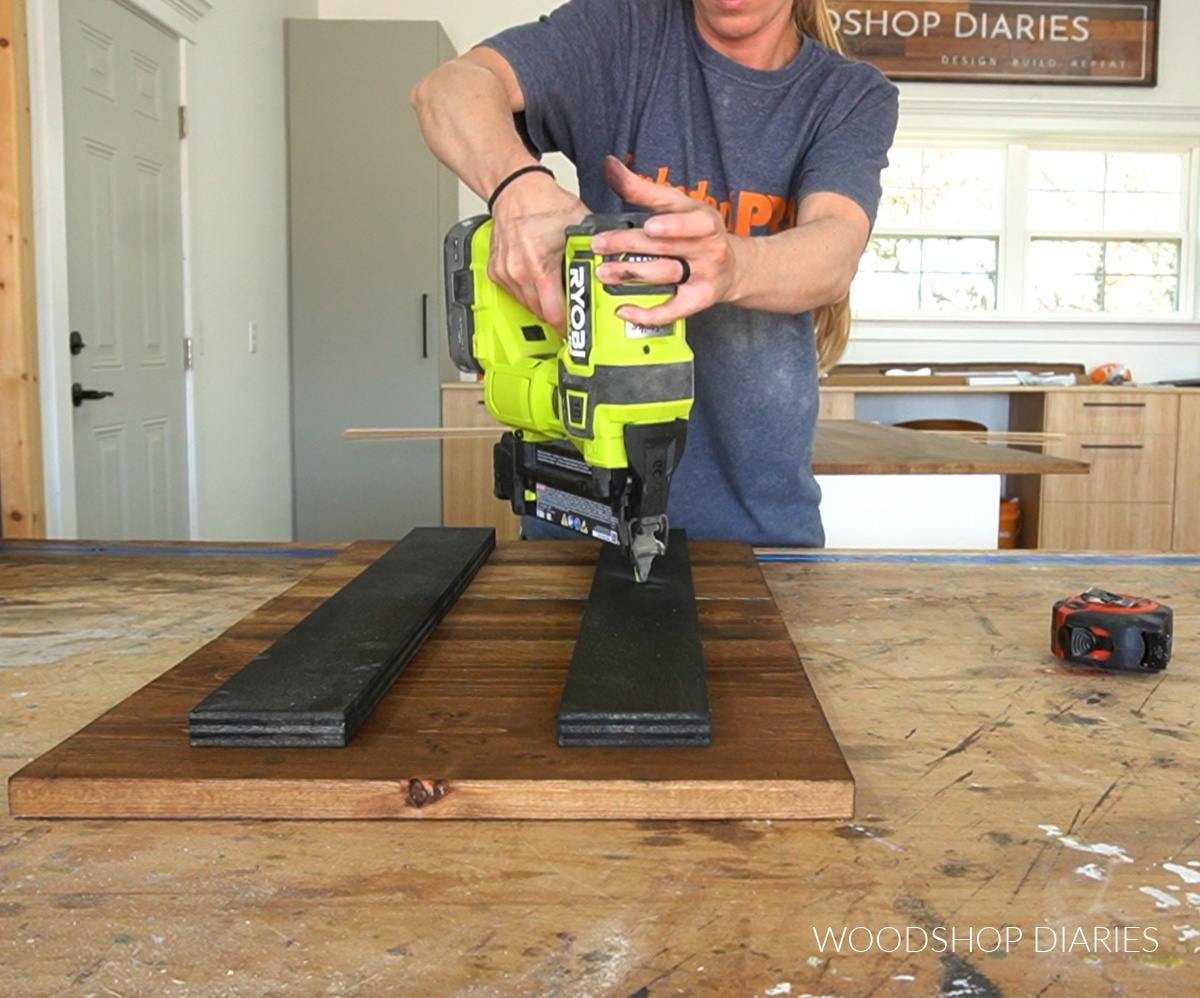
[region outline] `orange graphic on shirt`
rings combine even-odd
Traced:
[[[690,189],[685,185],[674,185],[668,180],[669,167],[660,167],[655,175],[638,174],[645,179],[663,186],[672,186],[695,200],[704,202],[718,210],[728,231],[736,236],[750,236],[754,230],[765,228],[768,234],[776,234],[781,231],[795,227],[797,214],[796,199],[748,191],[739,191],[732,194],[730,200],[720,201],[708,194],[709,181],[700,180],[695,188]]]

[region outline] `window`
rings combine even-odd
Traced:
[[[875,231],[861,262],[854,288],[853,306],[861,312],[904,312],[1179,315],[1190,300],[1187,294],[1196,238],[1190,188],[1191,156],[1183,151],[1113,151],[1041,148],[1019,143],[998,144],[983,148],[895,146],[883,178],[883,195]]]
[[[1028,225],[1031,241],[1029,256],[1033,310],[1044,312],[1115,312],[1141,314],[1168,314],[1178,311],[1184,229],[1183,188],[1185,157],[1179,154],[1115,153],[1036,150],[1030,153]]]
[[[1000,236],[1002,231],[1001,199],[1004,173],[1003,149],[965,150],[894,148],[883,178],[883,194],[876,230],[863,259],[855,286],[855,307],[883,311],[989,311],[996,308]]]

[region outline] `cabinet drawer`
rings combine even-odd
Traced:
[[[1043,499],[1054,502],[1148,502],[1171,503],[1174,497],[1175,479],[1176,443],[1174,435],[1084,435],[1072,434],[1063,439],[1047,442],[1045,454],[1087,462],[1091,467],[1088,475],[1047,475],[1043,483]]]
[[[1169,503],[1090,503],[1044,502],[1042,506],[1038,547],[1056,550],[1130,551],[1165,552],[1171,549],[1173,509]]]
[[[1177,427],[1178,397],[1170,394],[1111,389],[1106,391],[1064,391],[1048,393],[1046,401],[1045,432],[1079,434],[1175,434]]]

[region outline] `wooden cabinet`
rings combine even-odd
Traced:
[[[1045,399],[1044,432],[1064,435],[1046,445],[1045,453],[1087,461],[1092,467],[1088,476],[1051,477],[1042,482],[1039,547],[1057,549],[1168,551],[1172,549],[1178,432],[1179,395],[1165,392],[1140,392],[1130,389],[1051,391]]]
[[[1041,449],[1048,455],[1084,461],[1092,466],[1088,476],[1009,476],[1007,493],[1020,497],[1023,517],[1022,546],[1064,550],[1134,550],[1152,552],[1200,553],[1200,390],[1164,388],[982,388],[920,385],[911,387],[867,384],[822,388],[821,418],[853,418],[857,394],[963,394],[1008,392],[1009,430],[1051,434],[1051,438]]]
[[[508,503],[495,498],[492,489],[494,439],[480,438],[464,440],[444,440],[442,444],[442,493],[443,525],[448,526],[495,526],[498,540],[510,540],[518,538],[521,523]],[[479,383],[463,382],[443,384],[441,398],[442,426],[452,427],[500,427],[487,410],[482,395],[482,387]]]
[[[820,389],[819,400],[818,418],[824,420],[855,420],[855,396],[853,391],[832,389]]]
[[[1172,536],[1172,504],[1128,503],[1050,502],[1043,501],[1040,519],[1040,547],[1056,550],[1078,550],[1164,552],[1171,550]]]
[[[1176,482],[1173,529],[1173,551],[1183,553],[1200,553],[1200,392],[1182,395],[1179,400],[1178,455],[1176,465]]]
[[[1087,390],[1075,389],[1047,393],[1045,405],[1045,432],[1064,432],[1081,435],[1112,434],[1135,436],[1175,433],[1178,409],[1178,394],[1162,392],[1137,392],[1131,388]]]

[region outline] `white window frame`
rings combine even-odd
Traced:
[[[874,310],[855,308],[852,290],[851,303],[856,315],[864,320],[947,321],[962,323],[1028,321],[1060,323],[1149,323],[1166,324],[1197,321],[1200,301],[1200,145],[1181,138],[1103,137],[1092,135],[1062,135],[1054,136],[1009,134],[965,139],[961,133],[925,132],[898,133],[895,145],[904,148],[999,149],[1005,152],[1004,183],[1000,198],[1001,218],[996,308],[990,311]],[[1113,312],[1046,312],[1033,309],[1028,261],[1032,236],[1028,220],[1028,201],[1030,154],[1035,150],[1162,153],[1184,156],[1184,186],[1182,201],[1185,225],[1181,232],[1116,232],[1107,229],[1069,234],[1069,238],[1104,240],[1149,238],[1171,240],[1181,235],[1179,310],[1168,314],[1147,315]],[[950,232],[906,226],[891,228],[877,226],[872,236],[895,238],[944,235],[956,237],[994,237],[994,233],[973,229]]]

